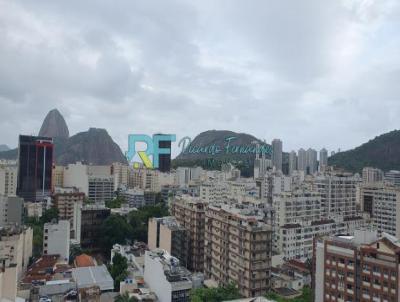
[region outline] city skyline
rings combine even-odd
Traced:
[[[0,65],[1,143],[16,147],[18,134],[36,134],[47,111],[56,107],[63,113],[73,134],[92,127],[105,128],[119,145],[126,151],[126,135],[133,132],[147,133],[170,132],[182,137],[187,135],[192,136],[209,129],[223,129],[248,133],[269,141],[276,137],[280,138],[288,151],[310,146],[315,149],[344,150],[351,149],[381,134],[398,128],[396,117],[400,110],[397,84],[399,60],[397,50],[400,43],[396,30],[400,7],[395,1],[358,1],[347,4],[335,0],[328,4],[317,1],[287,2],[257,2],[252,6],[240,2],[230,5],[226,2],[201,1],[188,3],[173,1],[121,2],[117,4],[68,2],[56,6],[47,1],[35,2],[21,2],[1,1],[0,17],[3,21]]]

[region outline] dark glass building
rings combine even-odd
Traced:
[[[27,201],[41,201],[46,197],[50,196],[52,185],[52,177],[53,155],[54,146],[52,138],[20,135],[19,140],[18,169],[17,195]]]
[[[170,172],[171,164],[171,154],[159,154],[159,171],[164,172]],[[160,141],[159,144],[159,148],[167,148],[171,149],[171,141],[169,140],[167,141]]]

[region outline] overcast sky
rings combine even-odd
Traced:
[[[37,134],[47,111],[57,107],[65,118],[72,134],[94,127],[105,128],[118,144],[126,151],[128,133],[175,133],[177,137],[192,136],[209,129],[223,129],[249,133],[268,141],[281,137],[285,152],[302,147],[345,149],[352,148],[378,135],[400,127],[400,1],[370,0],[323,1],[263,0],[257,1],[233,0],[165,1],[137,0],[115,1],[53,1],[0,1],[0,142],[15,148],[18,134]]]

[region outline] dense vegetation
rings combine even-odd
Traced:
[[[296,298],[292,299],[285,299],[278,296],[277,294],[273,293],[266,295],[266,298],[273,300],[277,302],[311,302],[312,300],[312,290],[308,287],[304,287],[302,293],[302,295]]]
[[[148,222],[149,218],[154,217],[161,217],[169,215],[168,209],[165,204],[159,203],[160,204],[146,206],[130,212],[127,216],[113,215],[109,216],[102,224],[101,228],[103,249],[108,252],[114,244],[118,243],[123,244],[130,240],[130,242],[137,241],[142,241],[147,242]]]
[[[128,268],[127,259],[119,254],[120,253],[116,253],[113,258],[112,260],[112,264],[108,265],[108,269],[114,281],[114,289],[115,291],[119,291],[120,283],[122,281],[128,276],[128,272],[127,270]]]
[[[363,167],[372,167],[379,168],[385,171],[395,169],[400,170],[400,130],[396,130],[391,132],[381,135],[358,147],[352,150],[338,153],[329,158],[329,164],[342,168],[351,172],[361,172]]]
[[[234,283],[232,283],[225,287],[211,288],[199,288],[192,291],[191,296],[191,302],[201,302],[205,301],[210,302],[217,302],[229,300],[237,299],[241,298],[239,291],[237,287]]]

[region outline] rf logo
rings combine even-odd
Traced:
[[[128,136],[128,150],[126,153],[127,162],[131,162],[135,155],[137,153],[145,167],[149,169],[159,168],[159,155],[167,154],[171,154],[171,142],[175,142],[177,136],[173,135],[156,134],[151,137],[147,135],[139,134],[132,134]],[[146,146],[145,150],[137,151],[136,148],[136,143],[144,143]],[[135,162],[133,166],[138,168],[139,164]],[[151,155],[152,161],[150,158]]]

